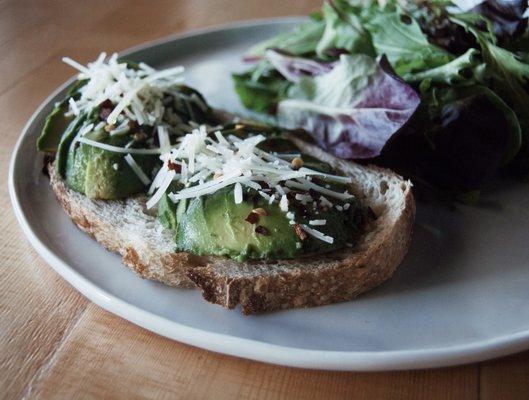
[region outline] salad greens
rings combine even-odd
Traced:
[[[343,54],[330,71],[314,70],[312,76],[299,76],[291,71],[283,74],[293,82],[288,91],[288,98],[279,102],[277,110],[277,117],[280,125],[289,129],[302,128],[310,132],[318,143],[342,158],[370,158],[378,156],[388,138],[409,119],[420,103],[419,97],[413,89],[395,76],[387,67],[387,61],[384,57],[379,64],[372,58],[363,54],[349,55]],[[274,64],[278,70],[282,70],[281,62],[276,57]],[[285,63],[293,62],[288,59]],[[298,64],[302,66],[302,59]]]
[[[412,2],[389,0],[382,6],[377,1],[345,0],[327,0],[319,12],[291,32],[281,34],[251,48],[246,58],[253,63],[247,71],[233,75],[236,90],[243,104],[250,109],[273,117],[278,125],[288,128],[304,128],[318,144],[338,156],[353,159],[370,158],[372,162],[395,169],[426,187],[462,198],[475,197],[497,173],[510,173],[519,176],[529,176],[529,31],[527,27],[528,2],[517,0],[491,0],[464,2],[440,0]]]

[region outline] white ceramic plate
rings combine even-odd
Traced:
[[[33,246],[56,271],[88,298],[107,310],[149,330],[176,340],[214,351],[267,362],[307,368],[357,370],[382,370],[432,367],[482,360],[529,348],[529,234],[529,191],[526,185],[512,184],[499,188],[487,198],[487,207],[474,208],[462,207],[456,212],[419,203],[413,244],[407,257],[391,281],[352,302],[310,309],[291,310],[256,316],[243,316],[238,310],[230,311],[203,301],[198,291],[171,288],[141,279],[124,267],[117,255],[109,253],[76,228],[58,205],[45,177],[41,173],[42,157],[35,151],[35,142],[45,116],[64,91],[64,85],[40,107],[26,125],[12,157],[9,187],[14,209],[24,232]],[[244,69],[239,57],[248,46],[292,26],[298,19],[250,22],[173,37],[122,53],[131,59],[144,61],[156,67],[165,67],[177,64],[186,65],[188,82],[202,92],[212,105],[243,113],[232,88],[229,72]]]

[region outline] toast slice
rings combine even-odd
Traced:
[[[93,237],[107,249],[121,254],[123,263],[144,278],[160,281],[168,285],[199,288],[207,301],[232,309],[240,304],[244,314],[256,313],[296,307],[307,307],[349,300],[377,286],[391,277],[407,252],[411,239],[415,210],[415,205],[411,189],[411,183],[389,170],[373,166],[365,166],[339,159],[325,152],[318,147],[295,138],[291,138],[301,150],[328,163],[337,170],[354,178],[352,191],[365,206],[370,206],[377,218],[369,223],[356,244],[328,254],[304,257],[291,260],[241,262],[219,257],[200,257],[187,253],[175,253],[173,234],[162,226],[156,217],[147,213],[145,207],[146,197],[140,196],[121,201],[92,200],[67,188],[50,163],[49,169],[52,188],[66,212],[78,227]]]

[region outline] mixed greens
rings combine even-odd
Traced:
[[[465,2],[451,2],[443,0],[411,2],[390,0],[381,5],[377,1],[351,0],[324,1],[322,9],[291,32],[283,33],[251,48],[244,59],[254,65],[245,72],[233,75],[235,88],[243,104],[249,109],[273,117],[274,123],[287,128],[303,128],[325,149],[343,158],[365,159],[397,170],[425,187],[464,199],[473,199],[497,173],[525,176],[529,173],[529,33],[527,29],[527,1],[508,1],[492,0]]]

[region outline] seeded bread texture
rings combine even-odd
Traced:
[[[156,280],[172,286],[198,287],[207,301],[232,309],[240,304],[243,313],[248,314],[298,307],[307,307],[349,300],[379,285],[391,277],[407,252],[411,239],[415,210],[415,206],[410,183],[391,171],[373,166],[363,166],[333,157],[314,145],[292,138],[302,151],[310,154],[328,163],[337,170],[354,178],[352,190],[363,205],[371,207],[377,218],[365,227],[365,231],[353,247],[347,247],[329,254],[268,262],[240,262],[218,257],[199,257],[186,253],[174,253],[173,233],[164,228],[155,217],[145,211],[146,197],[140,196],[121,201],[92,200],[67,188],[50,163],[49,169],[52,188],[64,209],[76,225],[94,238],[108,250],[121,254],[123,263],[144,278]]]

